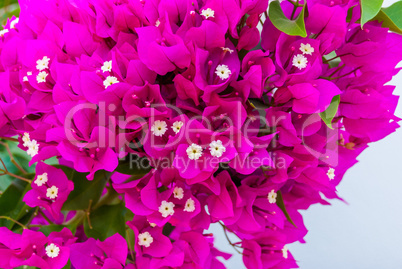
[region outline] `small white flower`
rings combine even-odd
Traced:
[[[191,12],[190,10],[190,15],[195,15],[195,11],[193,9]]]
[[[27,75],[23,77],[23,81],[26,82],[28,82],[29,81],[28,76],[31,76],[32,74],[33,73],[29,71],[28,73],[27,71]]]
[[[227,150],[226,149],[222,144],[222,141],[220,140],[216,140],[218,141],[214,141],[209,144],[210,148],[209,149],[212,156],[217,157],[222,157],[223,153]]]
[[[151,128],[152,133],[156,136],[160,137],[164,135],[168,129],[167,126],[166,122],[164,121],[156,120],[158,121],[155,121]]]
[[[111,72],[112,70],[112,60],[108,61],[105,61],[102,67],[101,68],[102,71],[105,72]]]
[[[305,44],[301,43],[300,48],[300,52],[301,50],[303,54],[313,55],[311,54],[314,53],[314,49],[309,43]]]
[[[208,9],[204,9],[201,11],[201,15],[205,17],[205,19],[207,19],[211,17],[214,18],[214,10],[210,9],[212,8],[206,8]]]
[[[28,147],[27,154],[32,157],[33,157],[38,154],[39,149],[39,145],[36,140],[32,140],[32,141],[28,143]]]
[[[174,214],[174,209],[175,205],[171,202],[168,202],[164,200],[161,204],[159,208],[159,212],[161,213],[164,218],[165,216],[165,218]]]
[[[286,259],[288,258],[288,249],[285,245],[282,250],[283,257]]]
[[[8,29],[4,29],[0,31],[0,36],[3,37],[4,37],[5,34],[9,32],[9,30]]]
[[[248,115],[248,119],[249,118],[251,122],[253,122],[257,120],[257,117],[254,115]]]
[[[159,27],[161,23],[159,19],[155,22],[155,26],[158,27]]]
[[[58,188],[55,186],[51,186],[53,187],[48,188],[46,193],[46,197],[50,198],[48,199],[53,199],[57,198],[58,194]]]
[[[46,77],[47,79],[48,73],[45,71],[40,72],[37,76],[37,82],[40,83],[46,82]]]
[[[198,160],[202,155],[202,147],[194,143],[188,147],[186,151],[186,152],[188,155],[189,159],[194,160]]]
[[[48,180],[48,174],[46,173],[41,174],[43,175],[38,175],[36,180],[34,182],[36,185],[40,187],[45,184]]]
[[[25,132],[22,138],[23,143],[24,141],[23,145],[24,147],[28,147],[31,142],[29,133]]]
[[[138,235],[138,244],[147,248],[152,244],[153,240],[153,238],[149,232],[145,232]]]
[[[46,255],[51,258],[55,258],[58,257],[58,256],[60,252],[60,248],[54,244],[52,243],[47,246],[46,245],[45,252],[46,250]]]
[[[49,58],[46,56],[44,56],[43,59],[41,59],[37,60],[37,67],[36,65],[37,70],[42,71],[49,68],[49,66],[50,58]]]
[[[184,124],[182,121],[177,121],[175,122],[174,122],[172,127],[171,127],[176,134],[180,132],[181,129]]]
[[[114,84],[119,83],[118,79],[116,77],[112,76],[108,76],[104,81],[103,83],[105,87],[106,88]]]
[[[275,190],[271,190],[271,191],[268,195],[268,199],[269,203],[273,204],[276,203],[277,193],[276,194]]]
[[[329,168],[327,174],[328,178],[331,180],[333,180],[335,177],[335,169],[333,168]]]
[[[231,54],[235,51],[230,49],[231,48],[221,47],[221,49],[225,52],[229,52]]]
[[[227,65],[221,64],[223,65],[218,65],[216,69],[215,74],[223,80],[226,79],[228,79],[231,74],[231,70],[229,69]]]
[[[189,212],[194,212],[195,210],[195,203],[193,199],[191,198],[189,198],[186,202],[184,209],[184,211]]]
[[[175,187],[173,193],[175,198],[179,199],[179,200],[183,199],[184,195],[184,190],[180,187]]]
[[[14,20],[10,22],[10,29],[15,29],[15,27],[18,23],[19,22],[19,18],[15,18]]]
[[[300,54],[293,56],[293,62],[292,60],[293,66],[294,66],[300,69],[300,70],[307,67],[307,65],[308,61],[306,57],[301,54]]]

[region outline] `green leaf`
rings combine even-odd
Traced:
[[[73,181],[74,185],[74,189],[68,197],[67,201],[63,204],[62,210],[83,210],[88,208],[91,199],[93,205],[97,203],[104,189],[106,183],[109,178],[110,174],[104,171],[100,171],[96,172],[92,181],[86,179],[87,173],[80,173],[70,168],[64,166],[56,165],[55,167],[62,169],[69,179]]]
[[[8,6],[12,4],[18,3],[18,0],[0,0],[0,7],[3,7]]]
[[[32,217],[36,210],[36,208],[32,208],[27,205],[21,200],[14,211],[10,213],[10,217],[20,222],[21,224],[26,225],[32,218]],[[19,224],[14,224],[11,229],[14,231],[21,230],[22,228]]]
[[[119,162],[119,164],[115,171],[124,174],[128,175],[132,175],[138,178],[138,179],[141,178],[150,172],[152,168],[150,165],[149,161],[146,157],[141,158],[137,155],[133,154],[130,154],[128,159]]]
[[[361,26],[362,28],[364,24],[373,18],[378,14],[381,9],[382,3],[383,5],[383,0],[360,0],[361,7],[362,11],[361,18]]]
[[[85,218],[84,223],[84,230],[86,235],[93,238],[103,240],[117,233],[125,237],[125,218],[126,210],[124,203],[120,203],[116,205],[106,205],[102,206],[91,212],[89,216],[91,227],[88,222],[88,218]]]
[[[291,20],[286,17],[280,5],[279,1],[272,1],[269,6],[269,17],[274,26],[279,30],[289,35],[293,36],[297,36],[306,37],[307,33],[305,27],[304,19],[305,5],[302,9],[296,20]]]
[[[15,219],[15,214],[16,210],[19,213],[25,203],[21,201],[27,189],[28,183],[20,180],[19,179],[15,179],[1,196],[0,199],[0,216],[9,216]],[[10,228],[15,224],[12,222],[4,219],[0,219],[0,226],[5,226]]]
[[[323,112],[319,114],[321,118],[326,124],[330,129],[333,129],[332,125],[332,121],[336,114],[337,113],[340,102],[340,95],[337,95],[332,99],[331,103],[327,109]]]
[[[68,263],[61,269],[71,269],[71,261],[69,259]]]
[[[281,209],[284,214],[289,222],[294,226],[297,228],[297,227],[291,218],[289,214],[286,209],[283,199],[282,194],[280,190],[278,190],[277,195],[276,202],[277,206]]]
[[[29,166],[29,156],[22,150],[18,147],[18,143],[10,141],[2,140],[2,142],[7,144],[16,162],[22,167],[29,173],[35,173],[35,165]],[[6,167],[11,173],[22,176],[26,177],[26,175],[23,175],[19,169],[12,163],[9,157],[8,153],[6,149],[7,148],[0,144],[0,155]],[[0,190],[4,192],[14,179],[15,178],[8,175],[2,175],[0,182]]]
[[[382,27],[388,28],[392,31],[397,33],[402,34],[402,1],[398,1],[389,7],[385,8],[382,8],[375,18],[372,20],[378,20],[376,21],[382,22]]]
[[[52,232],[60,232],[64,227],[68,227],[64,225],[58,225],[52,224],[50,225],[45,225],[40,228],[39,231],[43,233],[47,236]]]
[[[255,98],[251,98],[249,99],[248,100],[250,105],[255,109],[260,110],[264,110],[270,108],[270,106],[264,103],[263,100]]]

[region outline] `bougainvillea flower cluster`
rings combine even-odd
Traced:
[[[346,171],[356,163],[356,158],[370,143],[380,140],[396,130],[400,119],[394,115],[398,97],[393,94],[394,86],[384,85],[399,71],[395,67],[402,58],[402,36],[391,32],[377,21],[370,21],[361,26],[361,4],[356,0],[267,1],[263,0],[20,0],[21,16],[10,18],[0,33],[0,137],[16,141],[32,165],[36,165],[35,175],[21,174],[29,182],[23,194],[23,210],[32,215],[16,215],[0,228],[0,268],[12,268],[24,265],[42,268],[63,268],[67,263],[74,268],[225,268],[221,261],[232,256],[215,248],[213,234],[206,232],[212,224],[220,225],[239,240],[229,243],[240,253],[247,268],[297,268],[296,260],[289,251],[293,242],[302,241],[307,232],[300,212],[317,203],[328,204],[328,199],[339,199],[336,188]],[[295,24],[301,18],[307,35],[297,35],[281,30],[266,10],[279,6],[285,21]],[[44,163],[56,159],[57,166]]]

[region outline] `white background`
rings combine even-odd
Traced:
[[[402,252],[400,248],[402,238],[402,128],[397,131],[381,141],[372,144],[357,158],[360,162],[349,170],[338,187],[338,193],[348,204],[338,201],[332,201],[332,206],[313,205],[308,211],[302,212],[306,226],[309,232],[305,238],[307,244],[291,244],[289,249],[298,261],[301,269],[402,269]],[[241,255],[235,253],[226,240],[219,225],[214,225],[210,230],[216,234],[216,246],[221,250],[235,254],[225,265],[231,269],[240,269],[245,268],[241,259]],[[396,95],[402,95],[402,72],[389,84],[397,85]],[[402,98],[396,113],[402,119]],[[384,6],[388,6],[397,1],[390,0],[384,0]]]

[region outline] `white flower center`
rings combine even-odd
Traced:
[[[4,37],[5,34],[9,32],[9,30],[8,29],[4,29],[0,31],[0,36],[3,37]]]
[[[112,70],[112,60],[108,61],[105,61],[102,67],[101,68],[102,71],[105,72],[111,72]]]
[[[155,121],[151,128],[151,130],[154,135],[159,137],[164,135],[168,129],[167,126],[166,122],[164,121],[156,120],[158,121]]]
[[[43,175],[38,175],[36,180],[34,182],[36,185],[40,187],[48,181],[48,174],[46,173],[41,174]]]
[[[28,73],[27,71],[27,75],[23,77],[23,81],[26,82],[30,81],[28,80],[28,76],[31,76],[32,74],[33,73],[29,71]]]
[[[55,186],[51,186],[53,187],[48,188],[46,194],[46,195],[49,199],[53,199],[57,198],[58,194],[58,188]]]
[[[195,210],[195,203],[193,199],[191,198],[189,198],[186,202],[184,209],[184,211],[189,212],[194,212]]]
[[[159,208],[159,212],[161,213],[164,218],[165,216],[165,218],[174,214],[174,209],[175,205],[171,202],[168,202],[164,200],[161,204]]]
[[[216,140],[218,141],[214,141],[209,144],[210,148],[209,149],[212,156],[217,157],[222,157],[223,153],[227,150],[226,149],[222,144],[222,141],[220,140]]]
[[[175,198],[179,199],[179,200],[183,199],[184,195],[184,190],[180,187],[175,187],[173,193]]]
[[[46,82],[46,77],[47,79],[48,73],[45,71],[40,72],[37,76],[37,81],[38,83],[42,83]]]
[[[226,79],[228,79],[231,74],[231,70],[229,69],[227,65],[221,64],[223,65],[218,65],[216,69],[215,74],[223,80]]]
[[[286,259],[288,258],[288,249],[285,245],[282,250],[283,257]]]
[[[328,178],[331,180],[333,180],[335,177],[335,169],[333,168],[329,168],[327,174]]]
[[[45,252],[46,250],[46,255],[51,258],[55,258],[58,257],[58,256],[60,252],[60,248],[54,244],[52,243],[47,246],[46,245]]]
[[[149,232],[145,232],[138,235],[138,243],[140,246],[149,247],[153,241],[153,238]]]
[[[159,19],[155,22],[155,26],[158,27],[159,27],[160,23],[161,23]]]
[[[39,145],[36,140],[32,140],[31,142],[28,142],[28,147],[27,154],[32,157],[33,157],[38,154],[39,149]]]
[[[307,67],[307,65],[308,61],[306,57],[301,54],[300,54],[293,56],[293,62],[292,60],[293,66],[294,66],[300,69],[300,70]]]
[[[29,133],[25,132],[22,138],[23,143],[24,141],[23,145],[24,147],[28,147],[29,143],[31,142]]]
[[[309,43],[305,44],[301,43],[300,47],[300,51],[304,54],[312,55],[313,52],[314,54],[314,49]]]
[[[36,65],[37,70],[42,71],[49,68],[49,66],[50,58],[49,58],[46,56],[44,56],[43,59],[37,60],[37,67]]]
[[[276,203],[277,193],[276,194],[275,190],[271,190],[271,191],[268,195],[268,199],[269,203],[273,204]]]
[[[172,127],[171,127],[176,134],[179,133],[179,132],[184,124],[182,121],[177,121],[175,122],[174,122]]]
[[[252,123],[253,122],[258,119],[257,118],[255,115],[254,115],[248,115],[248,117]]]
[[[104,81],[103,83],[105,87],[106,88],[114,84],[119,83],[118,79],[116,77],[112,76],[108,76]]]
[[[15,27],[18,23],[19,22],[19,18],[15,18],[12,22],[11,20],[10,27],[10,29],[15,29]]]
[[[206,8],[208,9],[204,9],[201,11],[201,15],[204,16],[205,19],[207,19],[211,17],[214,18],[214,10],[210,9],[212,8]]]
[[[190,160],[198,160],[202,155],[202,147],[194,143],[188,147],[186,151]]]
[[[225,52],[229,52],[231,54],[235,51],[230,49],[231,48],[221,47],[221,49]]]

